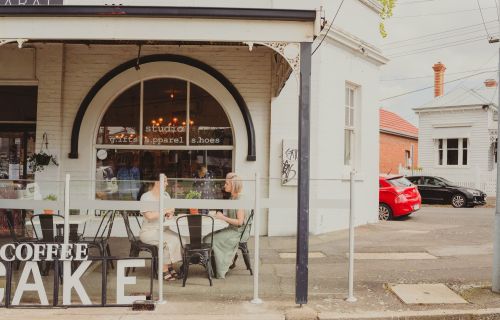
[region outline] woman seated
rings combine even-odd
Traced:
[[[139,237],[142,242],[158,246],[158,250],[163,250],[163,274],[165,280],[176,280],[177,274],[173,267],[173,264],[182,260],[180,241],[177,234],[168,229],[163,231],[163,245],[160,249],[158,238],[160,229],[159,224],[160,213],[156,211],[147,211],[142,212],[144,220]],[[160,193],[160,185],[159,181],[155,181],[151,190],[143,194],[140,199],[142,201],[159,201]],[[172,219],[174,216],[174,208],[169,208],[163,215],[168,219]],[[170,195],[164,191],[163,194],[166,199],[170,199]],[[169,184],[165,178],[165,185]]]
[[[229,223],[228,227],[213,234],[213,252],[215,264],[215,277],[224,279],[235,256],[244,227],[249,215],[247,211],[243,209],[228,209],[225,216],[222,212],[217,212],[214,217]],[[234,173],[228,173],[226,179],[224,187],[225,191],[231,194],[231,199],[235,200],[242,199],[242,183],[240,178]],[[211,235],[207,235],[204,240],[206,242],[210,242],[211,238]]]

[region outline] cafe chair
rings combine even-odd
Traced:
[[[197,214],[199,215],[188,215],[177,217],[176,222],[177,230],[183,253],[183,263],[182,267],[183,283],[183,287],[185,287],[189,271],[189,266],[192,264],[200,264],[205,268],[210,285],[212,287],[212,267],[211,263],[212,255],[213,236],[214,228],[214,219],[210,216]],[[181,231],[186,229],[186,226],[189,234],[189,243],[184,242]],[[203,242],[203,235],[209,233],[202,229],[205,227],[210,229],[210,235],[208,238],[209,242]]]
[[[250,237],[250,233],[253,220],[254,211],[252,210],[250,215],[245,224],[245,226],[241,235],[240,240],[238,247],[238,248],[241,252],[247,269],[248,270],[250,271],[250,275],[253,275],[253,271],[251,265],[250,256],[247,243]],[[233,269],[234,269],[236,265],[236,261],[238,256],[237,252],[234,258],[232,265],[228,268]]]
[[[87,244],[89,248],[95,248],[98,250],[101,257],[111,256],[111,252],[109,244],[109,241],[114,222],[114,219],[117,213],[113,210],[107,210],[101,215],[101,220],[97,230],[94,236],[88,237],[83,237],[77,242]],[[112,269],[114,269],[114,265],[111,259],[109,259],[108,262]],[[86,224],[85,224],[83,233],[85,233]],[[101,213],[101,211],[98,212]]]
[[[121,215],[122,215],[126,230],[128,239],[130,243],[130,252],[129,257],[138,257],[141,252],[146,252],[152,255],[153,272],[156,277],[158,274],[158,246],[150,244],[145,243],[135,237],[131,228],[129,218],[128,211],[121,211]],[[130,268],[126,268],[126,276],[130,275],[129,274]],[[136,222],[140,225],[137,216],[135,216]],[[132,270],[134,272],[135,270],[135,266]]]
[[[5,218],[7,227],[9,231],[10,239],[15,246],[20,245],[18,244],[28,242],[32,242],[36,241],[36,239],[24,237],[19,237],[16,232],[15,227],[15,220],[14,213],[10,210],[3,210],[4,218]],[[21,261],[20,260],[16,260],[15,264],[16,266],[16,270],[19,270],[20,265]],[[23,228],[24,231],[24,217],[22,220]],[[25,246],[22,253],[25,254],[26,250]]]

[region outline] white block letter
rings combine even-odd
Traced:
[[[81,282],[80,283],[80,278],[90,265],[93,261],[86,261],[82,262],[73,274],[71,274],[71,261],[64,261],[63,301],[63,305],[71,305],[71,289],[74,288],[80,299],[83,305],[90,305],[91,302]]]
[[[0,276],[2,277],[6,275],[6,269],[4,264],[0,262]],[[4,288],[0,288],[0,302],[3,301],[4,297],[4,293],[5,289]]]
[[[43,284],[39,268],[37,263],[33,261],[27,261],[24,268],[19,281],[12,303],[12,305],[19,305],[22,295],[24,291],[37,291],[42,305],[49,305],[45,290]],[[29,276],[32,271],[33,275],[34,283],[30,284],[27,283]]]
[[[131,304],[135,301],[140,300],[146,300],[146,296],[125,296],[125,284],[136,284],[136,276],[125,277],[125,268],[130,267],[145,267],[145,259],[132,259],[128,260],[118,260],[116,270],[117,268],[117,273],[116,294],[117,304]]]

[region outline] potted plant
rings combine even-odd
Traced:
[[[186,194],[185,199],[201,199],[201,193],[197,191],[193,190],[191,190]],[[189,209],[191,214],[198,214],[198,209],[194,208],[191,208]]]
[[[44,170],[45,166],[50,165],[48,164],[52,163],[57,166],[59,165],[56,159],[53,155],[48,154],[43,151],[38,152],[40,153],[34,153],[28,157],[28,161],[29,165],[33,172],[40,172]]]
[[[53,194],[50,194],[48,195],[42,199],[46,200],[55,201],[57,200],[57,196]],[[43,210],[44,214],[54,214],[54,210],[49,209],[45,209]]]

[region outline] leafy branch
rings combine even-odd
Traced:
[[[393,10],[396,4],[396,0],[378,0],[381,4],[382,5],[382,9],[380,15],[380,16],[382,20],[379,25],[379,29],[380,33],[384,38],[387,37],[387,33],[385,29],[385,21],[393,15]]]

